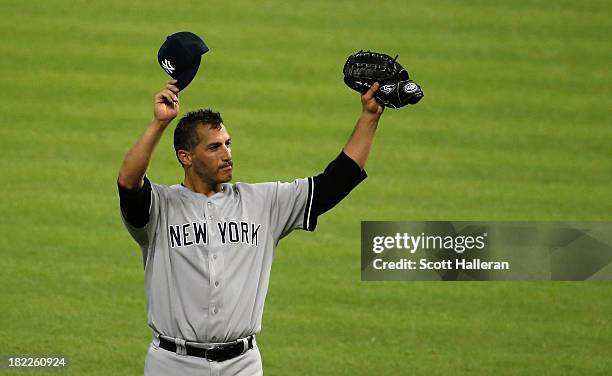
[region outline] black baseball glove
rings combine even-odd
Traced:
[[[363,94],[377,81],[381,85],[375,96],[376,100],[381,104],[387,107],[395,108],[399,108],[409,104],[416,104],[424,95],[419,85],[409,79],[409,74],[397,61],[397,55],[394,59],[385,54],[367,51],[360,51],[348,57],[343,69],[344,77],[344,82],[351,88]]]

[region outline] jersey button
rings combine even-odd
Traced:
[[[218,313],[218,308],[214,308],[213,313],[216,314]]]
[[[209,216],[208,219],[211,220],[214,218],[211,216]]]
[[[217,255],[215,255],[217,254],[213,255],[213,259],[216,260],[217,259]]]
[[[218,287],[220,283],[217,281],[216,280],[214,284],[216,288],[217,287]]]

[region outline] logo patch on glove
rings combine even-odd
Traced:
[[[386,85],[382,85],[384,86],[380,87],[380,91],[381,91],[386,94],[389,94],[395,89],[396,85],[394,84],[388,84]]]
[[[418,88],[416,84],[412,82],[410,82],[406,84],[403,89],[406,93],[410,94],[416,92]]]

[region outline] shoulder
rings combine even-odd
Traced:
[[[303,190],[308,190],[312,183],[312,177],[306,178],[299,178],[289,182],[283,182],[279,181],[273,182],[245,183],[240,183],[240,182],[233,184],[231,189],[235,191],[235,193],[244,196],[253,196],[266,197],[290,194],[293,192],[297,193]]]
[[[176,186],[177,185],[174,185],[170,186],[153,182],[150,182],[152,190],[159,192],[168,192],[173,191]]]
[[[153,196],[157,197],[160,199],[166,199],[179,198],[185,196],[187,190],[180,184],[168,185],[151,182],[151,189]]]
[[[270,191],[274,189],[275,183],[271,182],[259,183],[251,183],[237,182],[237,183],[230,185],[230,192],[239,195],[258,195],[265,194]]]
[[[278,190],[280,188],[288,186],[302,184],[303,182],[307,182],[307,178],[302,179],[296,179],[291,182],[280,182],[282,181],[270,182],[246,183],[238,182],[232,185],[232,189],[239,193],[248,192],[257,192],[264,193]]]
[[[279,182],[265,182],[251,183],[237,182],[233,184],[225,184],[224,187],[228,196],[233,196],[236,198],[252,200],[258,200],[267,201],[271,197],[275,195],[278,189]]]

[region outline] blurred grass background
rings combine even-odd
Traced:
[[[1,354],[62,354],[71,358],[69,373],[81,375],[140,375],[151,334],[146,322],[141,255],[120,222],[115,180],[122,157],[152,117],[152,98],[167,78],[156,62],[157,50],[167,35],[188,29],[202,36],[210,47],[196,80],[181,94],[182,112],[206,106],[221,111],[234,141],[235,181],[284,181],[318,172],[341,150],[360,111],[359,96],[343,85],[340,69],[348,55],[362,48],[396,54],[427,95],[416,107],[385,111],[367,169],[370,177],[334,210],[320,219],[316,234],[296,233],[279,243],[259,342],[267,375],[329,375],[558,374],[604,375],[612,373],[611,283],[512,282],[478,283],[366,283],[360,281],[359,234],[360,220],[612,220],[611,101],[611,4],[605,1],[419,2],[312,1],[308,2],[119,1],[1,0],[0,72],[4,87],[0,104],[0,203]],[[183,179],[173,153],[172,137],[164,136],[147,175],[157,183],[174,184]]]

